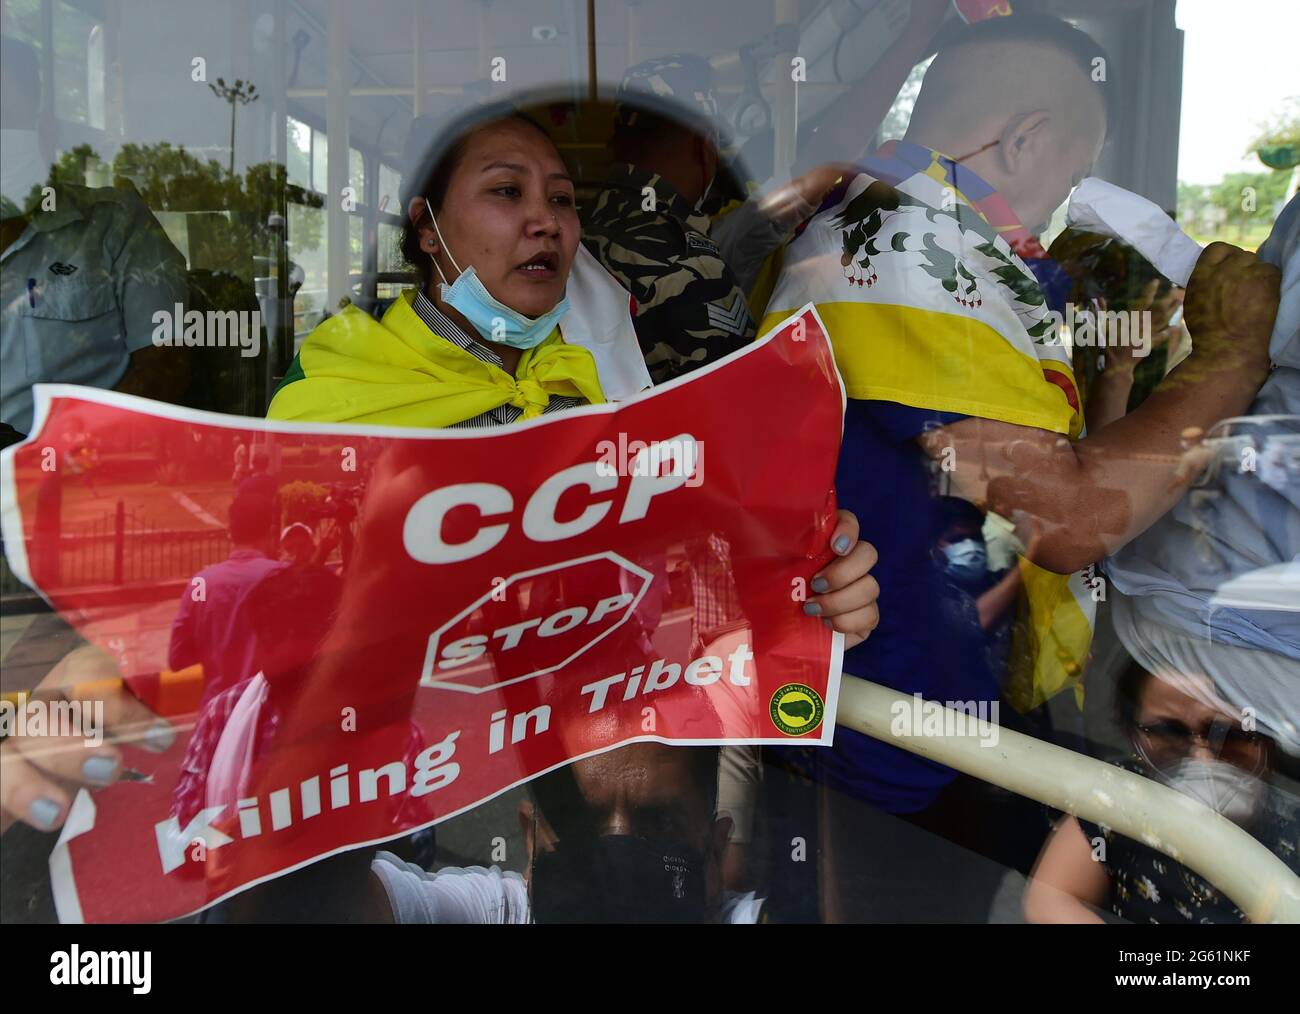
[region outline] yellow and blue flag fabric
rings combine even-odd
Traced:
[[[957,185],[973,190],[986,208],[1006,207],[984,182],[938,153],[908,142],[888,144],[864,171],[834,193],[785,251],[782,272],[769,300],[761,334],[809,301],[815,304],[829,332],[849,398],[893,401],[914,407],[981,417],[1077,436],[1082,427],[1082,416],[1068,348],[1061,343],[1036,278],[1006,237],[1024,231],[1017,221],[995,226]]]
[[[988,183],[939,152],[901,140],[887,144],[864,164],[862,172],[840,184],[784,251],[781,273],[768,301],[760,336],[806,303],[813,303],[826,327],[849,399],[888,402],[957,417],[971,416],[1078,437],[1084,426],[1068,345],[1063,344],[1035,275],[1026,262],[1043,256],[1042,249]],[[1013,642],[1012,703],[1026,708],[1077,682],[1090,646],[1095,603],[1083,575],[1056,575],[1021,560],[1027,596]]]

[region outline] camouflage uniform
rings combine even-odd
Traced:
[[[688,205],[683,196],[656,174],[627,164],[615,164],[606,185],[591,204],[585,217],[583,238],[591,253],[630,291],[637,304],[635,326],[652,380],[658,385],[743,348],[757,332],[744,293],[708,234],[709,219]],[[620,88],[618,118],[624,124],[635,126],[638,106],[672,111],[674,118],[692,120],[703,132],[716,134],[716,108],[709,65],[698,57],[680,55],[648,61],[629,70]],[[667,98],[680,95],[690,106],[666,105]],[[645,210],[646,186],[653,189],[653,210]]]

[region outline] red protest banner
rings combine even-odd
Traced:
[[[433,431],[268,422],[196,412],[84,388],[38,387],[34,435],[1,457],[5,545],[12,567],[84,635],[114,654],[134,693],[162,713],[176,699],[174,669],[202,665],[197,711],[173,718],[188,734],[162,754],[124,747],[133,779],[78,797],[50,865],[60,917],[68,922],[172,919],[325,856],[427,827],[568,761],[643,739],[684,744],[831,742],[840,669],[841,637],[800,610],[808,580],[828,557],[844,394],[819,319],[808,307],[766,339],[728,361],[627,401],[485,430]]]

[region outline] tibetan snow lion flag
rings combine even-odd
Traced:
[[[776,327],[795,308],[812,303],[826,327],[849,399],[885,401],[958,418],[977,417],[1078,437],[1084,424],[1069,353],[1028,262],[1045,256],[1040,245],[987,183],[942,154],[909,142],[890,142],[864,164],[863,171],[834,191],[787,249],[759,334]],[[1096,580],[1089,574],[1057,575],[1021,560],[1026,599],[1020,606],[1007,686],[1012,703],[1024,710],[1079,682],[1092,638]]]
[[[563,764],[641,739],[676,744],[829,744],[835,726],[843,637],[801,610],[809,580],[829,560],[844,393],[817,313],[807,309],[741,354],[616,405],[597,405],[485,430],[440,430],[256,420],[193,411],[82,387],[37,387],[33,435],[0,456],[5,551],[13,570],[88,640],[113,655],[132,692],[181,733],[158,753],[142,749],[140,731],[121,745],[129,778],[77,797],[50,862],[55,901],[62,921],[156,921],[179,917],[332,854],[405,837]]]

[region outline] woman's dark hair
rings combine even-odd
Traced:
[[[401,213],[404,219],[399,249],[405,261],[419,272],[424,287],[430,283],[434,274],[432,258],[419,247],[419,223],[411,220],[407,211],[411,199],[420,195],[431,203],[435,211],[441,211],[451,177],[463,159],[471,136],[479,130],[498,123],[516,120],[526,123],[550,139],[549,135],[537,121],[511,105],[495,104],[478,108],[452,121],[436,136],[430,119],[422,118],[413,123],[404,154],[405,171],[403,180]]]

